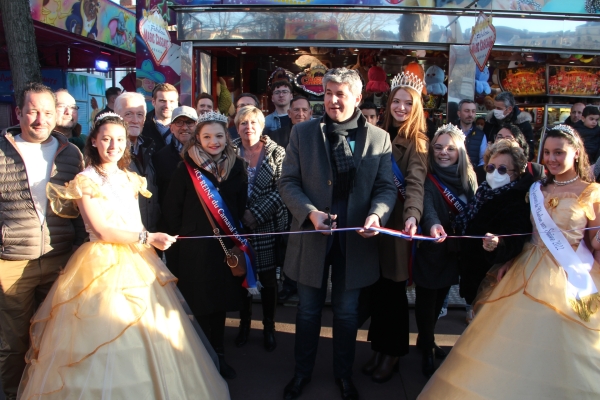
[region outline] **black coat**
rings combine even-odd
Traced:
[[[579,121],[572,126],[576,129],[580,136],[583,141],[584,146],[590,163],[594,163],[597,159],[599,155],[600,145],[600,126],[596,126],[595,128],[589,128],[584,125],[583,121]]]
[[[197,316],[218,312],[239,310],[241,306],[240,287],[242,282],[240,278],[234,277],[225,261],[224,251],[217,239],[180,239],[179,244],[179,264],[175,269],[179,271],[178,286],[193,312]],[[184,236],[213,236],[212,227],[200,202],[185,164],[181,163],[174,172],[163,205],[169,233]],[[203,170],[203,174],[215,185],[238,225],[246,207],[248,179],[243,160],[237,159],[227,180],[218,183],[212,174]],[[233,248],[233,242],[228,238],[223,239],[227,248]],[[197,167],[187,155],[186,160],[193,166]]]
[[[488,233],[497,234],[532,233],[532,223],[530,219],[530,205],[526,199],[530,186],[535,180],[531,174],[525,174],[520,179],[519,183],[509,190],[498,195],[484,204],[474,218],[468,223],[465,234],[475,236],[482,236]],[[460,264],[460,294],[470,305],[476,296],[479,286],[489,270],[493,265],[502,264],[514,258],[521,253],[524,244],[530,240],[531,235],[522,235],[524,236],[501,237],[497,248],[491,252],[484,250],[482,239],[461,239]]]
[[[534,137],[533,128],[531,124],[532,116],[526,112],[521,112],[517,106],[513,106],[513,111],[502,120],[496,119],[492,111],[486,115],[485,120],[484,131],[487,137],[488,142],[494,142],[496,136],[500,129],[502,129],[503,125],[509,123],[517,126],[523,134],[529,146],[529,153],[528,158],[532,160],[534,152]]]
[[[153,155],[152,159],[156,174],[156,180],[158,188],[158,203],[162,206],[166,194],[173,174],[182,160],[180,154],[176,146],[176,141],[172,140],[170,144],[164,147]]]
[[[156,152],[160,151],[166,144],[165,140],[158,129],[154,120],[155,113],[154,109],[146,114],[146,116],[143,128],[141,135],[149,138],[153,140],[155,147]]]

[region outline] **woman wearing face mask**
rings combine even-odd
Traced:
[[[435,371],[434,358],[445,358],[445,352],[435,344],[434,333],[436,323],[445,299],[451,286],[459,283],[459,242],[455,240],[444,241],[446,234],[453,235],[452,222],[473,196],[477,186],[473,169],[466,151],[463,131],[451,124],[439,128],[431,143],[428,158],[428,178],[425,182],[424,208],[421,223],[422,230],[431,236],[440,238],[439,242],[422,241],[417,248],[413,272],[416,290],[415,314],[419,335],[416,343],[422,352],[422,372],[428,379]]]
[[[398,190],[398,199],[386,227],[403,231],[412,236],[417,232],[417,227],[422,214],[424,186],[426,175],[427,141],[425,120],[421,98],[423,82],[413,73],[401,73],[392,82],[392,89],[389,97],[383,124],[392,137],[393,172]],[[370,375],[375,382],[384,382],[390,379],[397,368],[400,356],[407,354],[409,349],[409,318],[406,285],[409,278],[409,258],[413,242],[380,234],[379,242],[380,246],[379,255],[381,270],[381,278],[368,290],[371,294],[369,304],[371,319],[368,338],[371,342],[373,353],[371,359],[363,368],[363,373]]]
[[[192,138],[185,145],[181,153],[183,160],[173,174],[162,208],[170,232],[183,236],[214,236],[213,223],[217,226],[221,234],[227,234],[223,227],[229,224],[238,227],[246,209],[248,179],[244,162],[237,154],[229,139],[226,128],[226,117],[212,111],[200,116]],[[232,269],[226,260],[224,248],[230,249],[238,243],[229,238],[222,238],[222,242],[213,239],[189,240],[180,241],[178,260],[178,285],[189,306],[219,357],[220,373],[225,378],[231,379],[236,377],[236,371],[224,361],[224,340],[226,312],[237,311],[241,308],[240,288],[243,280],[233,275]],[[218,207],[214,205],[214,201],[219,201]]]
[[[463,212],[458,215],[455,221],[456,235],[477,236],[520,233],[531,233],[531,222],[529,218],[529,205],[525,198],[534,179],[532,175],[525,173],[527,164],[525,153],[515,142],[500,140],[488,148],[484,157],[486,168],[486,179],[479,187],[475,195],[467,204]],[[472,305],[479,287],[487,272],[493,265],[507,262],[520,253],[529,236],[525,235],[490,239],[461,239],[460,293],[467,303]]]
[[[598,399],[600,395],[600,349],[598,345],[600,326],[600,293],[600,267],[591,252],[600,250],[600,184],[590,183],[588,159],[581,138],[570,126],[558,125],[546,133],[543,143],[543,159],[549,173],[546,181],[533,183],[527,192],[533,225],[532,239],[509,265],[497,268],[490,272],[477,300],[477,316],[458,341],[444,363],[437,371],[419,396],[419,400],[440,399]],[[485,243],[490,255],[501,250],[503,238]]]

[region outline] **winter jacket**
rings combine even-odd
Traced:
[[[1,240],[0,259],[13,261],[24,260],[32,260],[45,256],[51,257],[72,251],[73,245],[81,245],[87,237],[81,216],[74,219],[62,218],[53,212],[50,201],[48,202],[45,221],[41,225],[34,203],[27,176],[27,168],[13,138],[22,133],[19,125],[4,130],[0,136],[0,216]],[[84,167],[82,154],[75,145],[69,143],[65,136],[56,131],[51,133],[59,143],[50,174],[50,183],[63,185],[73,179]]]
[[[590,163],[595,162],[599,155],[600,145],[600,126],[596,126],[595,128],[589,128],[584,125],[583,121],[579,121],[572,126],[579,134],[583,140],[585,149]]]
[[[154,120],[155,116],[155,109],[146,114],[145,120],[143,128],[141,135],[144,137],[149,138],[154,142],[154,147],[157,152],[161,150],[167,144],[163,136],[158,129]],[[172,133],[168,132],[167,136]]]
[[[488,112],[485,118],[485,122],[484,131],[487,137],[488,142],[494,142],[496,135],[503,125],[509,123],[518,126],[525,138],[529,146],[529,159],[533,158],[534,150],[534,138],[533,129],[531,123],[533,119],[531,115],[527,112],[521,112],[516,105],[514,106],[513,111],[502,120],[497,120],[492,111]]]
[[[138,152],[141,152],[141,156],[138,158],[132,154],[132,160],[128,169],[147,179],[147,188],[153,195],[149,198],[139,195],[139,200],[140,212],[143,224],[146,229],[151,232],[156,232],[158,223],[160,216],[160,208],[158,196],[158,188],[156,178],[156,174],[154,166],[152,162],[152,157],[155,152],[155,146],[153,141],[149,138],[139,137],[140,142]]]

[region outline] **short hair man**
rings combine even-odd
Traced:
[[[54,213],[46,195],[46,187],[49,182],[62,186],[73,179],[83,168],[83,158],[81,152],[60,133],[53,131],[56,124],[56,97],[51,89],[39,83],[29,82],[17,96],[16,114],[20,125],[5,129],[0,136],[0,185],[0,224],[2,228],[2,250],[0,254],[0,376],[6,399],[15,400],[25,365],[25,355],[29,349],[29,335],[30,321],[36,308],[45,297],[71,255],[74,247],[83,243],[87,236],[81,218],[70,219],[62,218]]]
[[[215,110],[214,109],[214,103],[213,99],[211,95],[207,93],[201,93],[198,98],[196,102],[196,110],[198,115],[201,115],[209,111]]]
[[[256,107],[260,109],[260,102],[258,98],[254,94],[250,93],[241,93],[235,102],[235,108],[236,112],[245,106],[251,105]],[[228,128],[228,132],[232,140],[239,137],[235,124]]]
[[[575,126],[575,124],[583,118],[582,115],[583,111],[586,106],[584,103],[578,102],[574,104],[573,104],[570,111],[570,116],[566,119],[564,123],[573,127]]]
[[[271,99],[275,107],[275,111],[267,116],[265,119],[265,124],[264,133],[269,135],[269,131],[273,131],[285,127],[290,127],[291,123],[290,118],[287,112],[290,106],[290,103],[293,97],[293,87],[288,81],[284,80],[280,81],[277,81],[271,85],[272,96]]]
[[[454,122],[462,131],[465,135],[465,144],[468,155],[472,165],[474,168],[484,163],[483,157],[487,147],[487,141],[485,133],[474,124],[476,117],[476,113],[477,107],[474,101],[469,99],[463,99],[458,104],[458,120]]]
[[[96,117],[101,114],[107,112],[114,112],[114,103],[116,99],[120,94],[121,96],[122,91],[120,88],[116,87],[110,87],[105,91],[105,95],[107,102],[107,104],[105,108],[98,113]]]
[[[299,123],[312,119],[312,109],[309,100],[303,96],[298,96],[293,98],[287,111],[291,124],[289,125],[285,124],[279,129],[267,133],[269,137],[282,147],[286,148],[289,142],[290,133],[293,126]]]
[[[78,113],[79,107],[76,103],[75,99],[70,95],[66,89],[60,89],[55,92],[57,102],[56,109],[57,113],[55,130],[64,135],[68,140],[70,142],[76,145],[83,154],[83,152],[87,135],[82,134],[82,128],[78,121]]]
[[[575,123],[574,127],[579,134],[583,142],[590,164],[594,164],[599,156],[600,150],[600,128],[598,124],[600,117],[600,111],[598,107],[593,105],[590,105],[585,107],[582,113],[582,119]]]
[[[147,113],[145,120],[142,136],[147,137],[153,140],[157,152],[172,141],[172,135],[169,129],[173,110],[178,107],[178,103],[179,95],[177,89],[172,85],[168,83],[155,85],[152,95],[152,105],[154,109]]]
[[[321,311],[324,304],[330,265],[332,282],[334,373],[343,398],[354,399],[359,397],[351,379],[358,325],[358,300],[361,289],[374,283],[380,278],[377,241],[369,238],[377,234],[367,228],[385,225],[396,202],[397,190],[392,180],[391,145],[387,132],[368,124],[357,107],[361,99],[362,83],[357,72],[342,67],[326,72],[323,80],[325,115],[320,119],[311,120],[294,126],[283,164],[279,187],[281,196],[293,216],[291,231],[302,231],[310,220],[315,229],[327,230],[331,227],[365,227],[357,231],[327,235],[316,234],[302,235],[290,235],[284,267],[286,274],[298,282],[299,303],[296,317],[295,376],[284,389],[284,399],[294,399],[300,395],[304,386],[310,381],[315,361],[321,323]]]
[[[532,117],[529,113],[520,111],[516,104],[515,98],[511,92],[502,92],[495,97],[494,102],[494,109],[486,115],[486,122],[484,129],[488,142],[494,142],[496,134],[502,127],[505,123],[510,123],[518,126],[527,140],[529,147],[529,158],[533,158],[533,129],[531,125]]]
[[[361,104],[359,108],[366,119],[368,123],[370,123],[375,126],[377,126],[378,119],[378,109],[376,105],[374,103],[370,102],[366,102],[362,104]]]
[[[157,226],[160,215],[160,208],[157,197],[158,193],[158,188],[156,182],[154,166],[152,164],[152,157],[155,152],[155,146],[153,140],[148,137],[141,136],[146,116],[146,103],[143,95],[136,92],[125,92],[118,97],[115,102],[115,112],[123,118],[128,125],[128,137],[130,144],[131,161],[129,166],[130,170],[147,179],[147,188],[153,195],[149,198],[142,196],[138,196],[141,216],[144,227],[149,231],[153,232],[157,231]]]

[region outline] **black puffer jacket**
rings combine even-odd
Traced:
[[[0,136],[0,207],[1,247],[0,258],[4,260],[33,260],[43,256],[54,256],[72,251],[72,246],[82,244],[87,236],[81,217],[73,219],[61,218],[52,211],[50,202],[48,202],[45,223],[41,225],[34,204],[28,182],[26,167],[14,141],[14,136],[21,134],[20,126],[5,129]],[[67,138],[56,131],[51,134],[58,140],[59,144],[50,175],[50,183],[62,185],[72,180],[82,170],[84,165],[82,155],[76,146],[68,142]]]
[[[494,142],[496,135],[503,125],[509,123],[518,126],[525,138],[529,146],[529,152],[528,159],[532,159],[534,154],[534,139],[533,128],[531,124],[532,120],[532,116],[527,112],[520,111],[518,107],[514,106],[513,111],[502,120],[498,120],[493,114],[491,110],[485,117],[485,121],[484,131],[487,137],[488,142]]]

